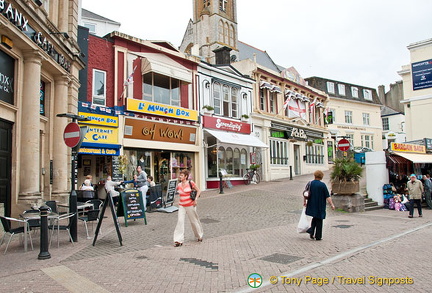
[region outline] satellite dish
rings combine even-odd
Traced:
[[[231,62],[235,62],[237,60],[237,56],[236,55],[232,55],[230,59],[231,59]]]

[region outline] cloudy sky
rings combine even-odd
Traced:
[[[389,84],[401,79],[397,73],[402,66],[410,62],[407,46],[412,43],[432,38],[432,0],[266,0],[237,0],[237,11],[239,40],[267,52],[277,64],[287,67],[294,66],[303,77],[318,76],[375,88],[382,83],[388,89]],[[82,7],[110,19],[121,23],[120,31],[135,37],[150,40],[166,40],[176,46],[180,45],[189,19],[193,17],[193,0],[82,0]]]

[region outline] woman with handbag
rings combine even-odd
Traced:
[[[179,183],[177,186],[177,191],[180,196],[178,216],[178,221],[174,233],[174,246],[178,247],[182,245],[184,240],[184,233],[185,217],[187,213],[193,231],[195,236],[198,242],[202,242],[203,236],[203,229],[196,210],[197,200],[200,196],[201,191],[197,186],[192,180],[188,180],[189,176],[189,170],[181,170],[179,177]]]

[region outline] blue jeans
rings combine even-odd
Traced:
[[[410,202],[410,206],[409,215],[412,216],[413,216],[414,210],[414,203],[416,204],[418,211],[419,215],[422,215],[422,212],[421,199],[410,199],[409,202]]]

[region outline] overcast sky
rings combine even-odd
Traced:
[[[401,79],[397,72],[410,61],[407,46],[412,43],[432,38],[432,0],[426,0],[266,0],[237,0],[237,11],[239,40],[267,52],[276,64],[286,67],[294,66],[302,77],[318,76],[375,88],[382,84],[388,89],[389,84]],[[179,47],[188,22],[193,16],[193,0],[82,0],[82,7],[95,13],[121,23],[120,31],[132,36],[148,40],[166,40]]]

